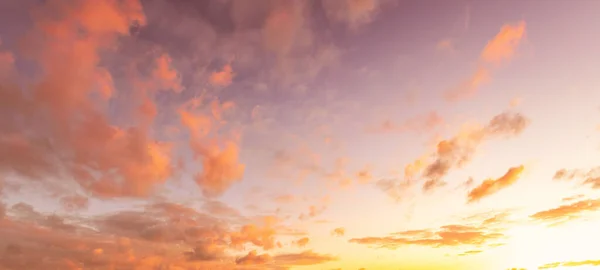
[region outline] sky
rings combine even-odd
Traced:
[[[0,0],[0,269],[14,270],[43,269],[170,269],[384,269],[421,270],[600,269],[600,162],[600,1],[580,0],[526,1],[416,0],[222,0],[190,1],[148,0]]]

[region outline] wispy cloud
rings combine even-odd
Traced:
[[[489,196],[498,192],[514,184],[519,178],[524,169],[523,165],[518,166],[510,168],[504,175],[499,178],[495,179],[489,179],[484,181],[478,186],[471,190],[468,195],[468,202],[470,203],[478,201],[485,197]]]
[[[516,51],[525,35],[526,31],[526,23],[523,21],[517,23],[504,25],[496,35],[486,44],[479,57],[477,67],[474,73],[455,87],[451,89],[444,94],[446,99],[450,101],[456,101],[474,96],[478,91],[480,87],[491,81],[493,71],[503,64],[508,62],[514,58]]]

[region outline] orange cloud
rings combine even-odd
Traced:
[[[455,101],[471,97],[475,95],[481,86],[491,81],[493,69],[501,64],[509,61],[513,58],[518,47],[526,32],[526,23],[522,21],[516,24],[508,24],[503,26],[495,37],[489,41],[480,54],[478,66],[475,72],[467,79],[462,82],[456,87],[452,88],[444,94],[445,98],[449,101]]]
[[[222,194],[233,184],[241,180],[244,172],[245,166],[239,163],[239,146],[229,141],[222,150],[215,146],[211,145],[206,148],[196,149],[203,157],[203,171],[195,176],[195,181],[201,188],[204,195],[214,197]]]
[[[465,256],[478,254],[484,252],[481,250],[470,250],[468,251],[467,251],[463,253],[459,254],[459,256]]]
[[[470,203],[478,201],[485,197],[489,196],[498,192],[503,189],[508,187],[512,185],[517,181],[521,174],[524,169],[523,165],[518,166],[510,168],[504,175],[497,179],[489,179],[484,181],[478,186],[471,190],[468,195],[468,202]]]
[[[383,237],[374,237],[354,238],[349,240],[350,243],[356,243],[380,248],[395,249],[402,246],[410,245],[427,246],[435,248],[465,246],[474,246],[478,247],[486,244],[497,243],[497,241],[506,238],[502,231],[502,224],[492,223],[488,223],[482,221],[477,225],[458,225],[456,224],[443,226],[437,229],[410,230],[393,233]]]
[[[600,199],[590,199],[588,200],[583,200],[568,204],[563,205],[556,208],[538,212],[530,216],[532,218],[536,220],[547,222],[558,223],[571,220],[580,218],[584,213],[589,212],[600,210]]]
[[[306,246],[309,242],[311,240],[307,237],[302,237],[304,238],[301,238],[294,242],[297,246],[302,248]]]
[[[503,113],[493,117],[484,127],[467,130],[447,140],[443,140],[438,143],[437,151],[434,156],[435,160],[425,167],[422,175],[427,181],[424,186],[426,190],[443,184],[441,180],[452,168],[461,166],[470,161],[480,145],[485,141],[494,138],[499,138],[518,135],[528,126],[529,120],[520,114],[510,113]]]
[[[311,250],[307,250],[299,253],[295,253],[281,254],[275,256],[274,259],[276,263],[285,266],[294,266],[315,265],[324,263],[338,260],[338,258],[327,254],[320,254],[316,253]]]
[[[292,50],[294,46],[304,46],[312,44],[312,33],[308,28],[305,21],[305,16],[306,8],[304,3],[281,2],[272,7],[269,14],[266,19],[263,29],[263,40],[265,48],[281,55],[285,55]]]
[[[495,64],[500,64],[513,58],[514,54],[525,34],[526,23],[522,21],[515,24],[508,24],[503,26],[498,34],[491,40],[487,44],[481,53],[481,59],[485,62]]]
[[[235,75],[230,64],[224,65],[221,71],[217,71],[212,73],[209,78],[210,83],[214,86],[225,87],[229,86],[232,82],[233,78]]]
[[[171,57],[167,54],[162,54],[156,61],[156,65],[153,71],[153,76],[157,81],[158,87],[165,90],[171,90],[175,92],[180,92],[184,89],[181,84],[181,80],[178,73],[172,66],[172,61]]]
[[[268,250],[272,249],[276,247],[276,243],[275,239],[276,231],[274,227],[275,221],[271,218],[265,218],[264,226],[259,226],[252,224],[245,225],[241,227],[239,231],[231,232],[229,236],[231,243],[230,245],[235,248],[242,248],[245,243],[251,243],[256,246]]]
[[[105,99],[110,98],[115,91],[111,76],[100,60],[102,54],[114,50],[119,38],[129,35],[131,23],[145,24],[145,19],[140,1],[103,1],[99,3],[78,2],[71,5],[65,5],[60,1],[50,1],[36,6],[32,14],[33,28],[27,35],[23,50],[40,69],[41,73],[40,79],[28,89],[20,89],[2,86],[0,97],[10,98],[11,106],[3,106],[3,114],[23,116],[18,120],[13,117],[1,117],[0,122],[4,128],[0,135],[0,147],[5,150],[21,150],[20,154],[6,161],[0,168],[29,177],[39,174],[36,178],[46,182],[51,178],[74,179],[84,191],[101,197],[124,196],[140,197],[150,195],[155,187],[163,183],[171,176],[170,145],[153,139],[146,132],[147,126],[139,125],[123,128],[112,125],[102,110],[102,106],[95,104],[94,94],[98,94]],[[52,146],[47,145],[47,141],[52,141]]]
[[[270,255],[266,254],[264,254],[258,255],[256,251],[252,250],[245,256],[236,259],[236,264],[241,265],[260,265],[268,263],[271,259],[272,259]]]
[[[337,227],[339,228],[335,228],[331,233],[332,235],[341,237],[345,235],[345,228],[341,227]]]

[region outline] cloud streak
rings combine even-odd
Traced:
[[[449,101],[456,101],[472,97],[478,92],[479,88],[488,83],[492,80],[492,74],[497,68],[513,59],[520,44],[526,33],[526,24],[523,20],[517,23],[504,25],[496,35],[496,36],[489,41],[481,52],[478,61],[477,67],[474,73],[457,86],[444,93],[444,97]]]
[[[482,199],[498,192],[514,184],[519,178],[524,169],[525,169],[523,165],[518,166],[510,168],[504,175],[499,178],[495,179],[489,179],[484,181],[478,186],[471,190],[468,195],[468,202],[471,203],[476,202]]]

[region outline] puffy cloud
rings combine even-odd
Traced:
[[[299,253],[293,253],[279,254],[273,257],[276,263],[285,266],[294,266],[315,265],[324,263],[338,260],[338,258],[334,256],[326,254],[322,254],[316,253],[311,250],[307,250]]]
[[[331,234],[335,236],[339,236],[340,237],[345,235],[345,228],[341,227],[340,227],[333,229],[331,233]]]
[[[10,256],[0,257],[0,265],[12,269],[38,269],[48,267],[68,269],[66,265],[106,268],[151,269],[158,267],[174,267],[168,269],[195,269],[196,267],[214,269],[234,269],[235,260],[231,253],[243,248],[252,247],[266,249],[276,248],[275,241],[277,220],[272,217],[265,217],[262,224],[225,223],[217,217],[200,213],[191,208],[180,204],[162,202],[147,205],[143,211],[125,211],[90,217],[62,217],[38,212],[32,206],[22,203],[14,205],[10,210],[9,218],[0,222],[0,247],[9,246]],[[249,254],[243,259],[238,259],[237,264],[245,264],[249,262],[270,261],[268,255]],[[273,264],[275,268],[280,264],[293,265],[291,260],[284,260],[279,264]]]
[[[319,204],[314,204],[309,206],[308,208],[308,212],[306,213],[301,213],[298,218],[298,219],[302,220],[306,220],[312,218],[313,218],[321,214],[326,210],[327,210],[329,203],[329,196],[325,196],[319,200]]]
[[[449,139],[439,141],[436,151],[433,155],[433,161],[424,161],[421,159],[416,160],[409,171],[410,176],[414,175],[418,169],[423,168],[421,175],[426,181],[423,187],[426,191],[444,184],[442,180],[444,176],[450,172],[453,168],[461,167],[470,161],[481,144],[488,140],[498,138],[506,138],[518,135],[528,126],[529,120],[521,114],[505,112],[495,116],[484,126],[464,130],[455,136]],[[428,162],[426,166],[422,164]]]
[[[230,64],[228,64],[223,66],[222,70],[213,72],[210,76],[209,80],[212,85],[221,87],[225,87],[229,86],[232,82],[234,75],[235,75]]]
[[[583,200],[559,206],[559,207],[551,209],[538,212],[530,216],[533,219],[546,222],[550,222],[554,224],[568,221],[576,219],[581,218],[583,214],[600,210],[600,199],[589,199],[587,200]]]
[[[489,196],[498,192],[512,185],[517,181],[524,169],[523,165],[518,166],[510,168],[504,175],[497,179],[488,179],[484,181],[478,186],[471,190],[468,195],[468,202],[475,202],[485,197]]]
[[[156,66],[153,71],[153,78],[155,78],[157,84],[160,89],[171,90],[177,92],[181,92],[183,89],[180,76],[177,71],[172,66],[172,60],[170,56],[166,54],[162,54],[156,61]]]
[[[269,250],[276,247],[276,243],[275,239],[276,231],[275,227],[278,222],[276,218],[270,217],[265,217],[263,226],[258,226],[254,224],[248,224],[243,226],[237,231],[229,233],[229,237],[231,242],[231,246],[236,248],[243,247],[243,245],[247,243],[251,243],[257,247],[261,247],[265,250]]]
[[[304,237],[299,239],[294,242],[297,246],[302,248],[306,246],[309,242],[311,240],[307,237]]]
[[[202,149],[197,149],[203,156],[203,171],[195,177],[195,181],[202,189],[203,195],[211,197],[222,195],[232,184],[241,180],[244,172],[245,166],[239,163],[239,149],[237,145],[230,141],[222,150],[213,145],[209,145],[208,148]]]
[[[513,24],[507,24],[503,26],[493,39],[489,41],[482,51],[479,58],[478,66],[474,73],[467,79],[445,93],[446,100],[454,101],[471,97],[476,94],[481,86],[491,81],[493,71],[500,65],[510,61],[514,56],[517,49],[525,35],[526,29],[526,25],[524,21]]]
[[[75,180],[82,189],[100,197],[127,196],[139,197],[149,195],[156,186],[163,183],[171,176],[169,145],[154,140],[147,135],[143,127],[122,128],[111,124],[93,98],[97,93],[105,99],[113,96],[112,77],[100,60],[103,53],[114,51],[118,38],[129,35],[130,26],[134,23],[145,24],[145,18],[139,1],[116,2],[106,1],[92,5],[84,1],[75,1],[70,6],[61,1],[53,1],[38,5],[33,13],[34,26],[27,36],[28,43],[23,49],[40,68],[41,76],[30,89],[18,89],[6,82],[2,84],[0,91],[12,105],[3,108],[2,123],[5,127],[0,135],[0,146],[4,152],[20,153],[10,159],[2,157],[0,167],[3,172],[14,172],[26,177],[50,181],[54,179]],[[31,91],[31,95],[23,94]]]

